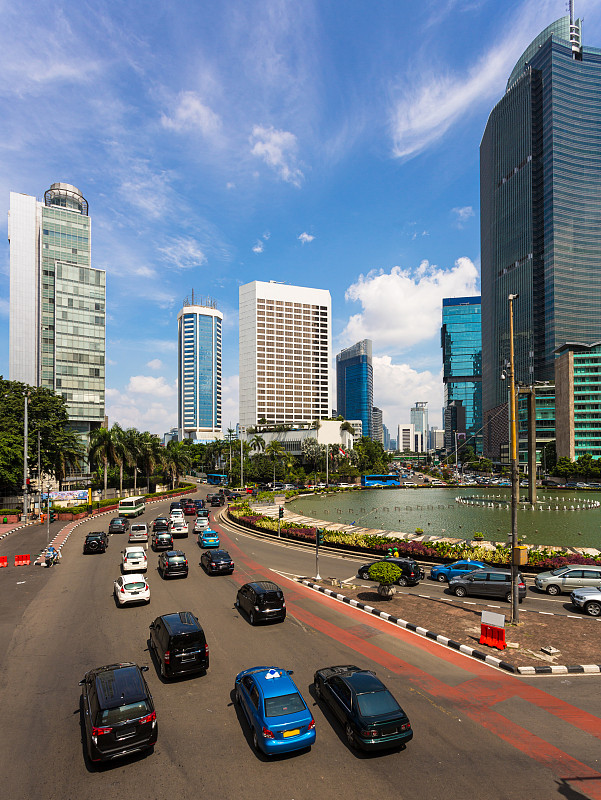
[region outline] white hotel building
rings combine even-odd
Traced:
[[[263,419],[270,424],[293,424],[327,418],[331,415],[330,380],[331,358],[331,298],[328,290],[293,286],[272,281],[268,282],[254,281],[239,288],[239,359],[240,425],[244,428],[255,425]]]

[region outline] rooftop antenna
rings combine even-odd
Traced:
[[[574,6],[574,0],[569,0],[568,4],[569,12],[569,35],[572,51],[573,58],[576,59],[581,60],[581,30],[575,19]]]

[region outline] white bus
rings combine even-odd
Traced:
[[[141,496],[137,497],[131,497],[119,500],[118,511],[120,516],[125,517],[136,517],[144,513],[145,507],[145,497]]]

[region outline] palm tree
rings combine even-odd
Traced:
[[[123,436],[126,450],[128,454],[125,459],[128,466],[133,467],[134,485],[134,492],[137,493],[137,482],[138,464],[141,457],[140,432],[135,428],[129,428],[123,432]]]
[[[103,467],[104,475],[104,486],[103,499],[106,499],[107,491],[107,480],[108,466],[117,463],[118,455],[115,439],[113,431],[103,427],[91,431],[90,438],[89,461]]]
[[[263,437],[257,434],[255,434],[252,438],[249,444],[251,451],[255,451],[258,453],[265,450],[266,443]]]
[[[79,435],[69,428],[54,432],[53,441],[56,448],[51,470],[59,484],[59,491],[62,490],[62,483],[70,469],[80,469],[82,461],[84,461],[86,454],[84,445]]]
[[[173,440],[168,442],[164,454],[164,459],[165,465],[171,477],[172,483],[172,488],[176,488],[176,483],[178,482],[180,475],[185,474],[190,468],[192,461],[188,446],[183,442]]]
[[[133,455],[129,448],[130,446],[128,434],[115,422],[110,430],[113,435],[115,451],[115,458],[116,462],[119,467],[119,495],[122,496],[123,490],[123,478],[124,464],[131,466],[133,463]]]
[[[269,455],[273,462],[273,484],[275,489],[275,479],[276,461],[285,457],[286,457],[286,452],[282,446],[280,442],[274,439],[269,444],[265,449],[266,454]]]
[[[140,457],[145,469],[147,481],[147,491],[150,491],[150,478],[156,466],[163,463],[163,456],[159,440],[157,436],[145,431],[139,436]]]

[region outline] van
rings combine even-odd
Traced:
[[[167,614],[157,617],[150,627],[149,650],[155,654],[161,676],[166,679],[196,672],[206,672],[209,666],[209,650],[206,640],[204,631],[198,620],[192,612],[186,611]]]
[[[148,528],[146,523],[132,523],[130,528],[129,535],[129,542],[148,542]]]

